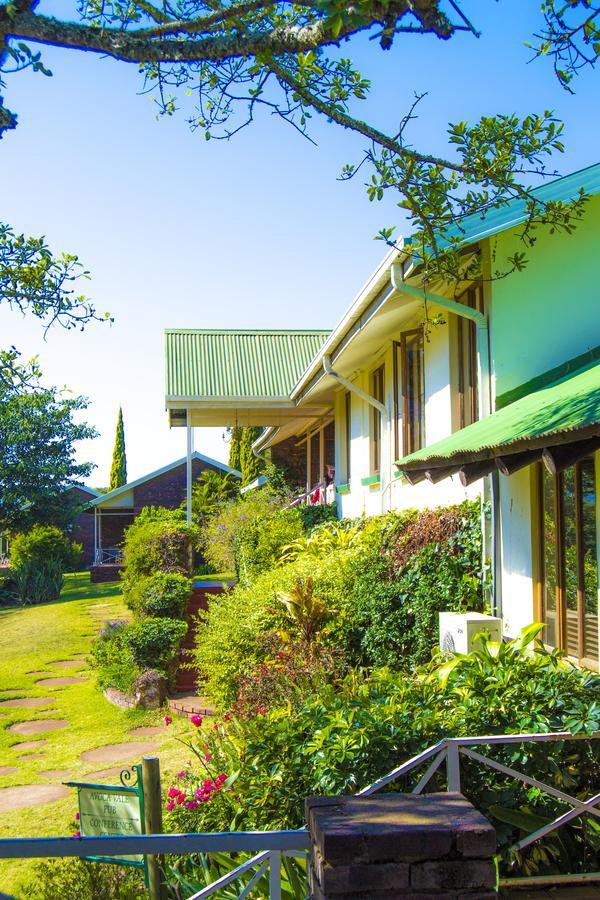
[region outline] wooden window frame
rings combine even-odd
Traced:
[[[422,327],[401,333],[402,400],[402,456],[406,456],[425,446],[425,430],[424,411],[425,401],[424,348],[424,335]],[[407,339],[417,336],[419,340],[419,394],[420,392],[418,423],[419,438],[417,443],[411,438],[411,430],[409,426],[409,401],[408,388],[409,380],[408,376]]]
[[[457,315],[457,366],[458,428],[463,428],[477,421],[479,417],[478,400],[479,387],[478,382],[477,340],[475,323]],[[483,312],[483,291],[481,287],[476,285],[469,288],[458,298],[458,302],[471,308]],[[465,386],[465,363],[467,363],[470,375],[469,384]]]
[[[560,472],[553,476],[546,476],[542,462],[535,464],[533,497],[536,510],[535,521],[537,533],[534,579],[534,609],[537,621],[544,621],[545,548],[544,497],[544,477],[554,478],[554,511],[556,541],[555,553],[556,575],[556,622],[557,648],[568,652],[566,575],[565,554],[564,479],[564,473]],[[580,461],[574,465],[574,493],[577,571],[577,655],[569,657],[577,660],[580,664],[596,668],[599,660],[586,656],[585,637],[585,575],[584,562],[582,470]]]
[[[371,437],[371,475],[379,475],[381,472],[382,428],[383,422],[381,412],[373,406],[371,406],[371,427],[370,431]],[[375,369],[371,373],[370,379],[372,396],[383,404],[385,400],[385,365],[382,364]]]

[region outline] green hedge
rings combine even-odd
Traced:
[[[145,617],[180,618],[184,617],[188,600],[192,589],[192,580],[181,573],[158,572],[140,579],[136,582],[129,586],[125,597],[127,604],[137,616]]]
[[[93,666],[98,671],[100,686],[105,687],[113,687],[128,693],[139,675],[145,670],[152,669],[160,672],[171,682],[175,673],[180,645],[187,632],[187,623],[169,618],[150,618],[137,623],[114,622],[108,623],[102,631],[93,646],[91,656]]]

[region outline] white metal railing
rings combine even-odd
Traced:
[[[369,796],[392,782],[429,762],[429,766],[412,790],[413,795],[422,793],[440,767],[445,763],[446,771],[446,791],[451,792],[461,792],[461,758],[465,757],[497,772],[538,790],[570,806],[569,810],[559,815],[552,821],[531,833],[508,848],[509,855],[522,850],[545,837],[576,818],[585,814],[600,818],[600,793],[581,800],[542,781],[503,764],[470,748],[483,745],[494,746],[524,743],[538,743],[568,741],[600,741],[600,731],[591,735],[566,732],[539,734],[493,735],[444,739],[416,756],[359,792],[357,796]],[[557,875],[517,878],[505,878],[502,883],[509,885],[535,884],[540,885],[557,883]],[[568,883],[600,881],[600,872],[563,875],[560,880]]]
[[[324,481],[320,481],[309,490],[295,497],[284,509],[289,509],[301,505],[328,505],[335,502],[335,487],[332,481],[328,485]]]
[[[98,548],[95,555],[94,562],[95,565],[108,564],[119,564],[123,561],[122,552],[119,548],[107,548],[109,549]]]
[[[246,875],[252,874],[239,895],[239,899],[247,897],[268,869],[271,900],[281,900],[281,867],[283,858],[287,856],[306,858],[309,845],[309,836],[306,828],[294,831],[281,831],[150,835],[118,837],[0,839],[0,858],[115,856],[142,853],[151,855],[173,853],[179,855],[224,852],[246,852],[256,854],[192,896],[188,900],[207,898]],[[600,732],[591,735],[557,732],[544,734],[493,735],[444,739],[415,756],[359,792],[356,796],[370,796],[398,779],[430,763],[412,790],[413,795],[422,793],[438,770],[445,764],[447,792],[461,792],[461,759],[466,758],[540,791],[568,805],[570,809],[514,844],[508,852],[522,850],[580,816],[590,815],[600,819],[600,793],[582,800],[478,752],[474,747],[569,741],[595,741],[600,739]],[[513,885],[534,885],[600,881],[600,872],[583,874],[540,876],[505,879],[503,883]]]

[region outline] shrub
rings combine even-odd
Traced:
[[[32,558],[21,563],[12,573],[16,595],[21,603],[36,603],[57,600],[60,596],[64,582],[63,564],[61,560],[50,558],[42,562]]]
[[[121,621],[108,623],[102,631],[93,646],[91,655],[92,665],[99,671],[99,681],[102,687],[112,687],[129,693],[133,685],[143,671],[150,669],[156,670],[162,674],[170,681],[173,676],[181,643],[187,631],[187,623],[167,618],[150,618],[137,623],[128,623]]]
[[[236,575],[246,582],[277,564],[284,547],[301,536],[303,532],[301,519],[298,509],[278,509],[272,505],[265,509],[264,513],[246,521],[239,530],[236,536]]]
[[[204,767],[186,770],[174,789],[185,793],[184,802],[174,804],[168,814],[175,831],[203,831],[231,829],[291,828],[302,825],[305,796],[354,793],[444,737],[502,733],[525,733],[568,730],[591,733],[600,727],[600,677],[575,668],[539,644],[532,650],[535,631],[529,628],[520,639],[502,645],[483,640],[477,651],[449,663],[437,661],[415,674],[395,674],[383,669],[369,675],[353,671],[340,683],[320,684],[299,703],[269,710],[266,714],[245,718],[225,716],[216,728],[200,732],[194,746],[211,774],[223,773],[231,790],[217,793],[207,801],[190,806],[195,790],[205,777]],[[534,816],[548,821],[565,809],[560,802],[466,759],[462,790],[497,826],[504,869],[509,864],[505,849],[525,831],[533,831]],[[490,746],[481,751],[506,765],[523,766],[528,774],[582,798],[600,791],[599,749],[589,742],[560,742],[555,744]],[[594,831],[587,833],[574,821],[559,840],[573,852],[566,864],[594,869],[599,863]],[[543,846],[525,851],[517,862],[523,871],[556,871],[561,845],[551,837]],[[422,773],[423,769],[387,786],[386,790],[410,790]],[[441,768],[430,785],[431,790],[445,790],[445,770]]]
[[[483,611],[484,605],[485,572],[483,568],[479,503],[464,503],[459,506],[439,510],[390,514],[368,521],[360,535],[350,562],[353,587],[346,600],[346,645],[354,651],[356,663],[369,666],[391,666],[395,668],[410,668],[429,659],[438,634],[438,612],[445,610],[462,611],[466,610]]]
[[[257,491],[237,502],[227,504],[215,515],[208,520],[203,533],[204,558],[218,571],[235,573],[246,579],[274,565],[281,548],[303,534],[300,513],[296,510],[281,510],[282,501],[269,495],[267,491]]]
[[[106,624],[93,645],[91,652],[91,663],[98,673],[98,680],[101,687],[106,688],[112,688],[129,693],[134,683],[140,674],[140,669],[135,660],[131,649],[125,642],[126,629],[129,625],[124,621],[114,621]]]
[[[10,564],[12,569],[19,569],[24,563],[33,562],[42,564],[51,559],[60,561],[64,571],[76,568],[81,558],[81,544],[72,544],[61,530],[54,525],[34,525],[29,532],[17,535],[10,542]]]
[[[40,862],[34,866],[32,879],[26,886],[24,895],[31,900],[56,900],[61,897],[82,900],[142,900],[147,897],[142,873],[130,867],[110,865],[69,858]]]
[[[135,593],[138,581],[157,572],[175,573],[189,576],[191,572],[191,549],[198,540],[198,532],[195,526],[187,526],[180,512],[161,509],[146,508],[125,532],[123,568],[122,578],[125,599],[128,600],[129,591]]]
[[[190,595],[192,583],[191,579],[179,573],[158,572],[140,580],[128,589],[126,600],[127,604],[138,616],[147,617],[172,618],[182,618],[185,614],[188,599]]]
[[[337,505],[334,503],[322,505],[318,504],[297,507],[300,516],[304,531],[309,532],[316,527],[325,523],[334,522],[338,522],[337,511]]]
[[[187,623],[169,618],[151,618],[126,626],[123,632],[123,639],[125,646],[129,649],[136,664],[141,670],[153,668],[171,677],[173,665],[176,660],[180,645],[187,632]]]
[[[239,676],[249,672],[266,659],[265,647],[261,643],[261,636],[280,627],[289,627],[285,608],[278,598],[280,594],[288,593],[299,578],[312,577],[315,591],[331,610],[339,610],[350,587],[347,562],[341,553],[332,566],[331,559],[319,560],[305,556],[287,565],[268,570],[247,585],[240,584],[209,600],[208,612],[202,614],[203,627],[199,630],[194,654],[196,666],[206,681],[206,691],[219,703],[230,704],[236,697]],[[327,629],[323,640],[327,642],[329,633]],[[336,619],[336,631],[339,626]]]
[[[227,502],[239,496],[239,479],[230,472],[218,472],[214,470],[205,470],[192,486],[192,518],[198,525],[202,525],[209,516],[213,515]],[[183,501],[181,508],[186,510],[186,501]]]

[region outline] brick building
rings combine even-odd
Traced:
[[[186,496],[186,458],[184,457],[110,492],[97,496],[89,505],[87,513],[93,536],[93,553],[92,580],[107,580],[116,573],[107,569],[117,569],[125,530],[135,519],[144,507],[152,506],[173,509],[178,508]],[[204,471],[209,470],[241,476],[239,472],[220,462],[195,451],[191,454],[192,481],[196,481]]]

